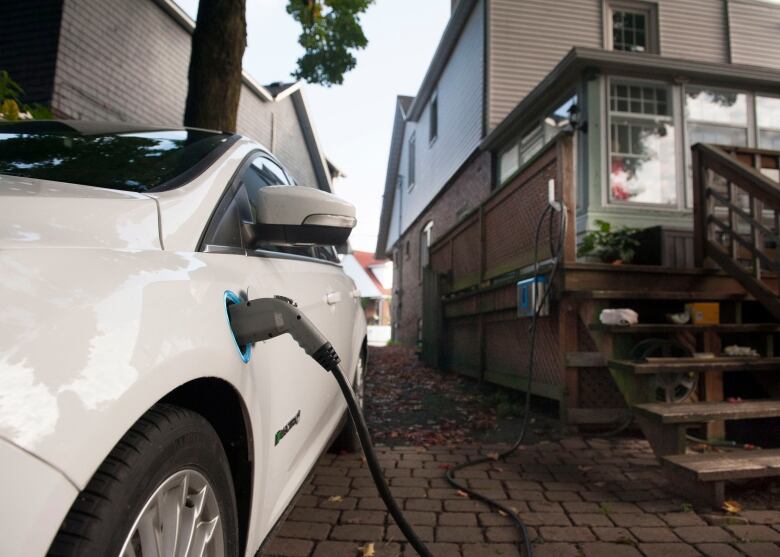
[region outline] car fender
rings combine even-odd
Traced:
[[[154,251],[119,251],[99,249],[41,249],[0,251],[0,393],[0,436],[60,470],[79,489],[83,489],[101,462],[131,425],[151,406],[180,385],[202,377],[216,377],[233,385],[251,412],[251,431],[261,431],[262,409],[256,408],[258,381],[247,369],[235,346],[224,309],[224,291],[247,283],[242,266],[224,258],[216,265],[202,255]],[[264,463],[263,443],[254,443],[255,463]]]

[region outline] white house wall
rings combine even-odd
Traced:
[[[482,136],[483,108],[484,22],[484,3],[479,1],[474,8],[456,46],[439,79],[436,91],[438,102],[438,132],[436,140],[429,144],[429,123],[431,104],[429,100],[418,121],[407,121],[398,172],[402,177],[401,200],[396,189],[387,246],[392,246],[398,238],[399,209],[402,214],[402,230],[413,222],[469,156],[477,147]],[[416,133],[416,178],[414,187],[410,191],[408,185],[408,142],[412,133]]]

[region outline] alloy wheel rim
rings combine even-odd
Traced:
[[[148,499],[135,519],[119,554],[120,557],[224,557],[224,537],[217,499],[213,488],[200,472],[190,469],[177,472],[165,479]]]

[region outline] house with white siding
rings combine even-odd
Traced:
[[[376,255],[393,259],[392,324],[393,340],[417,349],[428,365],[526,392],[552,403],[567,424],[615,426],[635,417],[659,456],[668,457],[676,478],[695,477],[705,461],[689,462],[677,435],[688,427],[666,426],[674,405],[685,401],[700,436],[762,444],[743,409],[729,415],[728,399],[756,399],[778,423],[780,315],[780,34],[780,2],[756,0],[455,0],[447,27],[415,97],[397,97]],[[604,222],[614,231],[631,226],[634,256],[583,254],[583,240]],[[528,279],[539,276],[549,295],[531,335]],[[678,482],[684,492],[716,502],[723,498],[723,482]],[[599,317],[605,308],[629,308],[637,312],[638,325],[604,324]],[[753,360],[733,359],[727,346],[752,349]],[[702,322],[700,306],[718,315]],[[550,194],[562,211],[551,213]]]
[[[660,226],[666,249],[663,258],[681,267],[692,263],[692,146],[700,141],[749,148],[780,149],[780,5],[774,1],[754,0],[453,0],[451,17],[416,96],[398,98],[385,184],[384,199],[376,255],[394,259],[394,336],[405,345],[420,344],[423,332],[423,270],[431,263],[431,247],[479,209],[481,203],[512,182],[550,150],[562,132],[570,139],[573,191],[566,193],[577,239],[594,227],[596,219],[641,228]],[[473,262],[480,283],[485,281],[484,262]],[[522,259],[501,266],[502,272],[528,262]],[[477,253],[473,245],[461,257]]]

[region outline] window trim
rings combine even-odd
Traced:
[[[246,257],[260,257],[278,259],[295,260],[326,264],[338,267],[342,267],[341,263],[303,255],[285,253],[259,249],[253,250],[232,246],[224,246],[208,243],[207,238],[213,234],[212,228],[227,211],[241,184],[241,176],[257,158],[266,158],[278,165],[289,178],[289,174],[281,163],[269,153],[260,149],[255,149],[246,155],[232,175],[207,221],[201,233],[196,252],[232,255],[240,255]],[[290,184],[290,187],[307,187],[296,185]]]
[[[759,149],[760,137],[760,131],[765,130],[776,132],[780,131],[780,125],[773,127],[761,126],[758,120],[758,97],[777,99],[780,102],[780,93],[768,93],[757,90],[752,92],[753,100],[754,133],[755,134],[754,141],[754,145]]]
[[[674,85],[667,81],[625,77],[618,75],[609,75],[605,81],[606,88],[604,109],[605,127],[602,137],[604,152],[602,159],[605,165],[602,192],[602,206],[616,208],[650,208],[661,211],[673,211],[678,212],[685,209],[686,190],[685,181],[679,174],[682,170],[679,152],[680,133],[679,129],[681,116],[684,127],[684,117],[678,113],[684,108],[679,107],[675,101],[675,92]],[[612,84],[615,82],[622,84],[643,86],[662,87],[667,91],[667,101],[671,114],[666,116],[652,115],[641,116],[633,113],[615,112],[617,116],[638,121],[664,121],[670,123],[674,127],[673,136],[676,144],[674,151],[675,155],[673,163],[675,170],[676,199],[674,204],[669,204],[612,200],[611,192],[612,134],[611,130],[613,113],[611,109],[611,98]]]
[[[411,192],[414,188],[416,184],[416,130],[411,133],[407,142],[407,192]]]
[[[422,282],[424,270],[423,261],[423,239],[426,238],[426,245],[425,247],[428,259],[427,263],[430,264],[431,231],[432,231],[434,224],[433,219],[427,221],[420,231],[419,240],[418,268],[419,272],[419,281]]]
[[[438,127],[439,121],[438,114],[439,110],[438,99],[438,91],[435,91],[432,95],[429,103],[428,136],[428,141],[429,147],[435,143],[438,137]],[[435,127],[435,133],[433,132]]]
[[[614,11],[623,11],[633,13],[641,13],[646,16],[647,26],[646,30],[647,48],[640,54],[660,54],[660,29],[658,15],[658,4],[655,2],[647,2],[639,0],[604,0],[602,12],[603,14],[603,23],[604,49],[614,51],[613,36],[613,15]],[[632,52],[630,51],[619,51],[622,52]]]
[[[499,148],[493,151],[493,166],[494,174],[492,184],[492,190],[499,189],[511,181],[524,169],[528,166],[560,135],[562,128],[558,128],[558,132],[548,138],[545,120],[550,114],[570,101],[576,99],[573,104],[580,106],[581,101],[580,92],[576,89],[567,89],[567,92],[556,97],[556,101],[547,105],[546,109],[542,110],[537,118],[525,123],[521,133],[513,133],[511,140],[506,142]],[[533,134],[535,127],[540,130],[542,142],[541,147],[524,161],[521,147],[522,140]],[[503,179],[501,177],[501,157],[513,148],[518,148],[518,167]]]

